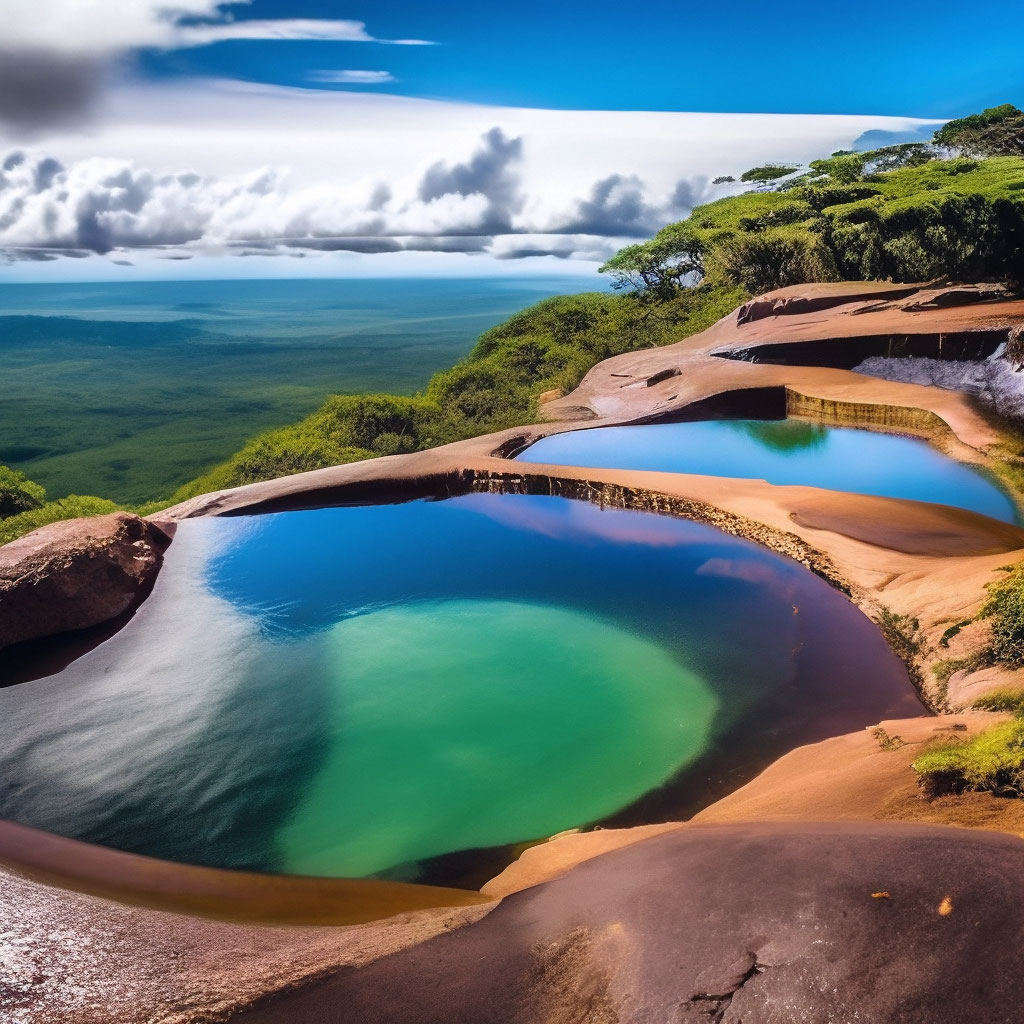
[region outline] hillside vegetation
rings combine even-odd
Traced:
[[[257,436],[231,459],[169,496],[173,502],[207,491],[378,456],[419,450],[538,419],[538,395],[551,389],[571,390],[593,364],[618,353],[674,342],[706,328],[753,294],[788,285],[816,281],[887,279],[896,281],[1001,279],[1024,285],[1024,113],[1006,105],[943,126],[932,145],[906,144],[863,153],[839,152],[800,169],[781,164],[764,165],[741,176],[757,189],[696,208],[686,220],[665,227],[651,240],[624,248],[601,269],[612,277],[618,293],[587,293],[544,300],[483,334],[465,360],[435,375],[422,393],[412,397],[378,394],[332,397],[302,422]],[[0,522],[0,541],[94,499],[68,498],[70,504],[41,502]]]

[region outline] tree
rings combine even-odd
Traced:
[[[767,164],[750,169],[741,175],[740,180],[744,182],[751,182],[759,184],[764,184],[789,175],[799,169],[798,165]]]
[[[681,222],[664,227],[650,241],[625,247],[603,265],[599,272],[612,274],[614,287],[618,289],[630,289],[639,294],[659,299],[667,299],[684,287],[698,283],[705,274],[703,245],[687,224]]]

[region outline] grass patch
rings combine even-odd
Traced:
[[[948,682],[952,675],[961,670],[974,671],[989,665],[993,662],[988,651],[978,651],[963,657],[945,659],[935,663],[932,667],[932,671],[940,686],[944,689],[948,686]]]
[[[0,520],[0,545],[5,544],[25,534],[54,522],[75,518],[101,515],[116,511],[121,507],[109,500],[90,496],[71,495],[56,501],[43,503],[40,507]]]
[[[964,627],[975,621],[971,618],[965,618],[950,626],[943,632],[938,642],[938,646],[944,648],[948,648],[950,640],[959,634]]]
[[[973,709],[994,712],[1010,712],[1020,716],[1024,716],[1024,690],[1011,688],[1001,688],[982,695],[973,701],[971,706]]]
[[[1015,718],[988,730],[971,740],[943,744],[924,753],[911,764],[922,788],[929,797],[968,791],[988,791],[1003,795],[1019,796],[1024,790],[1024,719]]]

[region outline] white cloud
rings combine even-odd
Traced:
[[[397,81],[390,72],[381,70],[363,70],[349,69],[347,70],[323,70],[311,72],[308,77],[310,81],[327,84],[349,84],[372,85],[383,84]]]
[[[0,7],[0,40],[5,50],[33,50],[82,55],[112,55],[128,50],[151,47],[168,49],[206,45],[227,40],[305,40],[367,42],[390,42],[406,45],[423,44],[418,40],[378,40],[368,33],[364,22],[346,19],[265,19],[237,20],[225,9],[245,5],[249,0],[56,0],[4,0]]]
[[[254,20],[194,26],[175,26],[168,47],[177,48],[207,45],[228,40],[293,40],[371,42],[411,46],[432,45],[431,41],[412,39],[387,40],[375,38],[367,33],[363,22],[345,20],[293,19]]]

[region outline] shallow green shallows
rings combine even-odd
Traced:
[[[501,601],[452,601],[391,608],[345,620],[330,631],[332,697],[327,758],[292,817],[278,835],[285,870],[307,874],[364,874],[446,852],[515,842],[526,836],[551,834],[571,824],[600,818],[664,781],[701,750],[716,702],[700,677],[679,666],[663,648],[599,620],[567,609]]]

